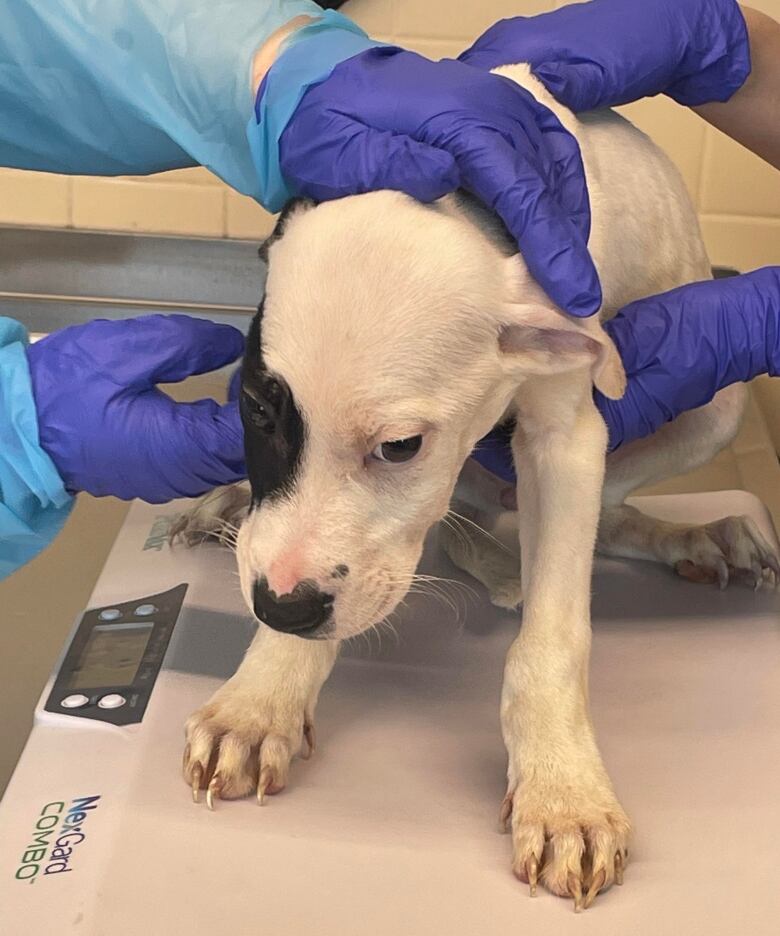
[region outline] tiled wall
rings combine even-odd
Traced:
[[[191,169],[139,179],[72,178],[0,169],[0,223],[21,224],[260,239],[269,229],[273,219],[252,201],[231,191],[204,169]],[[703,229],[713,261],[746,269],[769,263],[780,263],[780,175],[688,111],[665,99],[653,99],[624,108],[625,112],[669,152],[682,171],[701,214]],[[374,36],[392,40],[434,58],[455,55],[492,22],[504,16],[541,12],[562,4],[561,0],[351,0],[342,8]],[[780,20],[780,0],[752,0],[752,4]]]

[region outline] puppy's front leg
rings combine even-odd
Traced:
[[[277,793],[286,785],[291,760],[305,739],[310,753],[314,746],[313,717],[318,695],[331,670],[338,652],[339,641],[309,640],[276,632],[262,624],[237,673],[217,691],[206,705],[190,717],[186,726],[186,744],[183,763],[185,779],[190,783],[196,803],[201,787],[207,788],[207,804],[212,808],[214,797],[229,798],[243,797],[255,789],[261,804],[266,793]]]
[[[590,643],[590,580],[604,469],[606,430],[593,405],[589,378],[575,374],[536,379],[523,385],[518,401],[518,430],[513,444],[518,476],[524,604],[522,628],[507,657],[501,707],[502,729],[509,756],[508,791],[502,812],[505,820],[511,815],[514,872],[535,891],[537,878],[555,894],[574,897],[576,910],[590,905],[600,889],[621,880],[630,823],[616,798],[598,751],[588,708],[588,666]]]

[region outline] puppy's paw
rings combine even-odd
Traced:
[[[780,559],[776,551],[766,540],[753,520],[746,516],[724,518],[699,527],[694,527],[673,533],[669,542],[665,544],[672,556],[674,567],[678,574],[691,581],[702,583],[718,583],[724,590],[731,580],[758,589],[764,582],[775,588],[780,580]]]
[[[185,727],[186,743],[183,760],[184,778],[191,787],[194,801],[199,802],[201,788],[206,790],[206,803],[212,810],[215,798],[230,799],[243,797],[255,791],[259,804],[263,804],[265,796],[280,792],[287,784],[291,759],[304,743],[308,759],[314,748],[314,733],[312,721],[305,713],[303,706],[290,705],[290,700],[243,690],[228,683],[219,690],[205,706],[190,717]]]
[[[630,832],[630,822],[614,795],[573,785],[548,785],[537,782],[525,782],[513,793],[508,793],[502,805],[501,822],[505,830],[510,822],[513,840],[513,873],[522,881],[529,884],[531,896],[535,896],[538,882],[558,896],[573,898],[575,913],[590,907],[598,894],[615,883],[622,884],[627,855],[627,843]]]
[[[491,603],[495,606],[503,609],[516,611],[523,602],[522,588],[520,575],[493,582],[488,585]]]
[[[251,498],[249,487],[245,482],[215,489],[194,502],[192,507],[178,516],[172,526],[169,535],[171,544],[179,542],[190,548],[207,540],[216,540],[230,547],[234,546],[238,530],[247,513]]]

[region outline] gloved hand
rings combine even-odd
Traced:
[[[739,381],[747,381],[761,374],[780,375],[780,267],[768,267],[742,276],[688,285],[629,305],[605,325],[623,360],[628,379],[626,394],[619,400],[609,400],[596,392],[594,399],[608,427],[610,451],[630,441],[647,436],[683,412],[705,405],[723,388]],[[481,441],[473,455],[483,466],[506,480],[515,480],[509,443],[511,432],[500,428]]]
[[[690,106],[727,99],[743,84],[750,72],[749,42],[744,19],[735,0],[593,0],[587,3],[573,4],[545,14],[501,20],[483,34],[460,58],[464,63],[487,70],[517,62],[530,62],[533,72],[558,100],[576,112],[621,104],[663,92],[682,104]]]
[[[51,458],[70,492],[86,491],[97,496],[112,495],[125,499],[138,497],[155,504],[184,496],[194,496],[245,477],[243,435],[236,402],[221,406],[209,398],[193,403],[177,403],[155,386],[160,382],[176,382],[195,374],[205,373],[230,363],[243,354],[244,338],[236,328],[182,315],[149,315],[140,318],[116,321],[98,320],[60,330],[30,346],[27,352],[37,413],[40,445]]]
[[[427,203],[460,186],[471,192],[501,217],[518,244],[531,272],[556,303],[574,315],[590,315],[598,309],[601,296],[597,276],[586,247],[590,221],[588,198],[578,145],[553,114],[513,82],[454,61],[434,62],[394,47],[369,48],[335,65],[327,78],[308,86],[278,135],[278,163],[290,192],[324,200],[383,188],[401,190]],[[291,81],[301,81],[298,71],[317,50],[322,34],[299,39],[271,69],[258,94],[258,118],[261,125],[274,115],[281,86],[288,92]],[[266,141],[256,163],[268,166],[276,138]]]

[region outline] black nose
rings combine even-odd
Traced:
[[[328,620],[332,613],[334,596],[320,591],[314,582],[306,581],[300,582],[291,593],[279,596],[269,588],[266,577],[262,577],[254,584],[253,605],[256,616],[270,627],[278,631],[304,637],[311,636]]]

